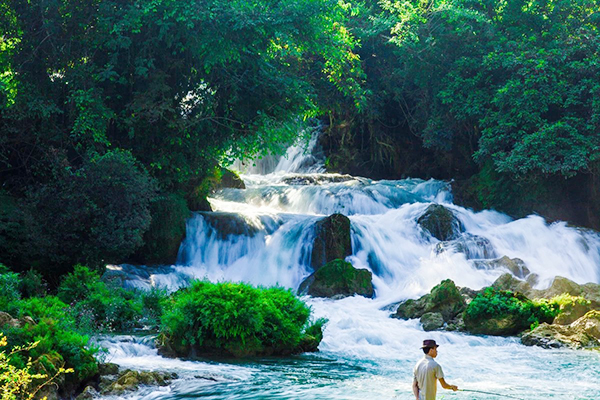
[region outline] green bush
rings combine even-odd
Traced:
[[[307,334],[321,338],[319,334],[324,321],[319,321],[311,326],[309,322],[310,309],[290,291],[280,288],[261,289],[244,284],[228,283],[212,283],[204,281],[194,281],[191,286],[176,293],[170,310],[166,311],[162,319],[162,336],[164,345],[179,355],[210,354],[221,354],[237,356],[266,355],[272,354],[277,355],[290,354],[303,351],[300,345]]]
[[[476,333],[506,335],[514,334],[536,326],[543,322],[551,323],[559,311],[557,304],[543,299],[533,301],[521,294],[509,291],[499,290],[488,287],[470,302],[464,313],[464,319],[466,327],[469,331]]]
[[[157,326],[168,295],[165,290],[154,288],[149,291],[135,290],[128,290],[108,284],[102,281],[98,273],[84,266],[77,265],[72,273],[66,275],[59,286],[57,295],[62,301],[71,305],[71,313],[76,316],[81,330],[88,332],[125,332],[143,324],[146,325]]]
[[[72,272],[64,277],[58,289],[58,297],[63,301],[71,305],[71,313],[76,316],[81,329],[92,332],[121,331],[128,331],[135,327],[142,317],[142,296],[137,292],[128,290],[118,287],[112,287],[101,281],[97,272],[91,270],[84,266],[77,265]]]
[[[10,305],[21,298],[20,288],[21,284],[21,280],[20,276],[16,273],[10,272],[0,273],[0,311],[7,311]]]
[[[55,296],[47,296],[42,298],[33,298],[15,301],[11,306],[12,316],[18,318],[31,317],[35,323],[26,323],[19,327],[2,326],[2,331],[7,337],[11,347],[22,346],[39,341],[38,345],[27,352],[16,356],[10,361],[15,365],[22,368],[27,364],[28,356],[42,364],[41,369],[51,374],[55,373],[60,367],[73,368],[75,373],[66,377],[67,383],[75,385],[91,377],[97,373],[97,362],[93,355],[99,350],[94,347],[88,348],[89,338],[77,332],[77,320],[68,312],[69,307]]]

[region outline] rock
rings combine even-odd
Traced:
[[[217,234],[220,239],[225,239],[231,235],[238,236],[242,235],[243,236],[254,237],[258,232],[258,228],[250,224],[241,216],[239,214],[223,212],[213,212],[207,213],[203,212],[200,213],[205,221],[214,228]]]
[[[298,174],[291,176],[287,176],[282,179],[282,182],[291,185],[318,185],[328,183],[336,183],[349,181],[357,179],[350,175],[332,174],[315,174],[307,175]]]
[[[434,237],[442,241],[447,241],[458,238],[460,234],[465,230],[463,225],[451,211],[445,207],[437,204],[433,204],[428,207],[423,215],[418,218],[417,222],[422,228],[430,233]]]
[[[103,376],[108,375],[118,375],[119,371],[119,367],[117,364],[111,363],[100,363],[98,366],[98,371],[99,375]]]
[[[572,323],[594,309],[592,302],[581,297],[576,297],[570,296],[570,301],[565,301],[560,304],[560,314],[554,319],[553,324],[568,325]]]
[[[101,385],[103,387],[102,394],[105,395],[119,395],[127,391],[137,390],[140,385],[148,385],[167,386],[171,380],[177,378],[176,374],[172,373],[152,371],[151,372],[145,371],[140,371],[124,370],[116,381],[107,386]]]
[[[600,347],[600,311],[594,310],[589,312],[569,325],[542,324],[530,332],[522,336],[521,340],[524,345],[534,345],[547,348],[568,347],[578,349],[592,349]]]
[[[230,170],[225,168],[221,168],[221,178],[219,183],[214,186],[214,190],[225,188],[242,189],[247,189],[242,179],[234,172]]]
[[[444,328],[448,331],[464,331],[465,329],[463,314],[462,313],[457,315],[454,319],[447,323],[446,328]]]
[[[350,222],[349,218],[341,214],[335,214],[318,221],[315,225],[315,237],[311,257],[311,265],[315,271],[327,263],[336,259],[344,259],[352,254]]]
[[[326,264],[302,282],[299,288],[299,292],[308,294],[315,297],[327,297],[332,298],[352,296],[356,294],[369,298],[373,297],[374,291],[372,284],[372,273],[364,269],[356,269],[349,263],[343,260],[337,259]]]
[[[158,197],[151,202],[150,209],[152,219],[149,228],[144,234],[144,245],[136,252],[131,261],[144,265],[157,264],[170,265],[175,263],[177,258],[179,247],[186,234],[186,223],[191,214],[185,199],[181,196],[174,194],[166,194]]]
[[[496,317],[483,318],[473,321],[465,317],[465,329],[469,332],[475,334],[480,334],[496,336],[508,336],[515,335],[526,329],[528,325],[524,323],[522,319],[515,315],[508,314]]]
[[[503,290],[509,290],[509,291],[522,293],[528,296],[532,291],[531,285],[527,282],[517,278],[511,273],[505,273],[498,278],[491,286],[496,289]]]
[[[488,239],[479,236],[467,234],[464,234],[457,239],[450,241],[444,241],[437,244],[435,250],[436,254],[440,254],[447,251],[450,251],[464,254],[467,259],[488,259],[497,257],[496,253],[491,243]]]
[[[520,279],[524,279],[530,275],[530,271],[522,260],[517,258],[512,259],[506,256],[501,257],[501,258],[493,260],[483,260],[475,261],[475,267],[479,269],[491,270],[502,269],[509,271],[511,274]]]
[[[96,390],[96,389],[91,386],[87,386],[83,391],[83,392],[76,397],[76,400],[91,400],[100,395]]]
[[[435,312],[424,313],[420,320],[421,324],[422,324],[425,331],[431,331],[439,329],[443,327],[444,323],[444,319],[441,313]]]
[[[466,302],[453,281],[448,279],[443,281],[432,289],[430,293],[417,300],[408,300],[400,305],[395,314],[391,316],[395,318],[406,319],[419,318],[428,313],[439,313],[445,322],[449,322],[453,319],[466,308]]]

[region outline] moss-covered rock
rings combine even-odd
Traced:
[[[442,241],[447,241],[455,239],[459,237],[461,233],[465,230],[463,225],[453,213],[445,207],[437,204],[431,204],[422,215],[418,218],[417,223],[434,237]]]
[[[419,318],[428,313],[439,313],[445,322],[449,322],[453,319],[466,308],[466,303],[463,297],[453,281],[448,279],[443,281],[434,287],[429,294],[423,296],[417,300],[408,300],[400,305],[393,317],[403,319]]]
[[[177,258],[179,247],[185,236],[186,230],[186,222],[191,214],[183,197],[173,194],[167,194],[159,197],[151,203],[151,214],[152,218],[150,226],[148,230],[144,235],[144,246],[135,254],[134,261],[141,264],[174,264]]]
[[[422,315],[420,321],[423,327],[423,331],[431,331],[439,329],[443,327],[444,323],[444,319],[441,313],[437,312],[429,312]]]
[[[559,315],[554,319],[553,324],[568,325],[572,323],[594,309],[600,309],[599,307],[592,302],[580,296],[573,296],[566,294],[558,296],[551,299],[559,304]]]
[[[533,345],[548,348],[552,348],[567,347],[581,349],[600,349],[600,311],[594,310],[589,312],[569,325],[546,324],[542,324],[530,332],[523,335],[521,339],[523,344],[533,346]]]
[[[201,179],[193,179],[180,187],[181,192],[183,193],[190,209],[194,211],[212,211],[210,204],[207,199],[208,196],[218,190],[226,188],[242,189],[246,188],[244,182],[236,173],[232,171],[217,165],[209,170],[206,176]]]
[[[128,391],[133,391],[138,389],[140,385],[161,386],[165,386],[169,385],[170,381],[177,378],[176,374],[172,373],[153,371],[139,371],[125,370],[120,375],[117,380],[102,389],[102,395],[120,395]]]
[[[335,214],[318,221],[315,225],[315,237],[311,257],[311,265],[315,271],[327,263],[336,259],[344,259],[352,254],[351,233],[351,226],[349,218],[341,214]]]
[[[308,294],[315,297],[345,297],[357,294],[366,297],[373,297],[374,291],[372,284],[372,272],[362,269],[356,269],[349,263],[343,260],[337,259],[326,264],[311,275],[300,285],[299,292]]]

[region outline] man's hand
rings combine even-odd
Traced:
[[[458,387],[455,385],[449,385],[448,389],[455,391],[458,391]]]
[[[439,379],[441,384],[444,389],[452,390],[454,391],[458,391],[458,387],[455,385],[451,385],[447,383],[444,379],[445,378],[441,378]]]

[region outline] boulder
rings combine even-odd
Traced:
[[[100,396],[100,395],[96,390],[95,388],[91,386],[87,386],[83,391],[82,393],[77,396],[75,400],[91,400],[95,398]]]
[[[124,370],[117,379],[108,385],[101,385],[103,395],[120,395],[128,391],[133,391],[138,389],[140,385],[168,386],[171,380],[177,378],[176,374],[172,373],[152,371],[140,371]]]
[[[311,255],[311,265],[315,271],[327,263],[337,259],[344,259],[352,254],[351,233],[351,226],[349,218],[341,214],[335,214],[318,221],[315,225],[315,235],[313,247]]]
[[[242,189],[247,189],[242,179],[234,172],[230,170],[225,168],[221,168],[221,177],[219,182],[214,186],[214,190],[225,188]]]
[[[542,324],[530,332],[523,335],[521,339],[523,344],[531,346],[535,345],[546,348],[553,348],[566,347],[578,349],[597,349],[600,345],[600,311],[594,310],[589,312],[569,325],[546,324]]]
[[[447,241],[455,239],[459,237],[461,233],[465,230],[463,225],[453,213],[445,207],[437,204],[432,204],[426,209],[425,213],[418,218],[417,223],[434,237],[441,241]]]
[[[523,321],[521,317],[511,314],[485,318],[474,320],[465,317],[464,321],[466,330],[471,333],[476,334],[499,336],[507,336],[516,335],[528,327],[527,321]]]
[[[99,363],[98,368],[98,372],[100,376],[113,375],[118,375],[119,371],[119,367],[117,364],[111,363]]]
[[[474,261],[474,266],[479,269],[488,270],[504,270],[511,273],[513,276],[522,280],[527,280],[530,285],[537,283],[538,276],[536,274],[532,274],[521,259],[517,258],[512,259],[506,256],[492,260],[480,260]]]
[[[373,297],[374,293],[372,282],[372,273],[364,269],[356,269],[349,263],[343,260],[337,259],[326,264],[303,281],[299,288],[299,293],[308,294],[315,297],[324,297],[335,298],[351,296],[357,294],[369,298]]]
[[[254,237],[259,231],[257,227],[250,224],[243,217],[238,214],[225,212],[201,212],[202,217],[206,222],[208,224],[215,229],[219,238],[224,239],[232,235],[237,236],[243,236]]]
[[[466,308],[466,302],[458,289],[452,280],[447,279],[434,287],[429,294],[423,296],[417,300],[408,300],[400,305],[395,314],[391,316],[395,318],[406,319],[419,318],[428,313],[439,313],[445,322],[449,322],[453,319]]]
[[[569,297],[560,303],[560,314],[554,319],[553,324],[568,325],[572,323],[594,309],[600,309],[594,306],[591,301],[587,300],[582,297],[567,296]]]
[[[459,253],[463,253],[467,259],[488,259],[497,257],[496,253],[491,243],[488,239],[479,236],[467,234],[464,234],[457,239],[450,241],[444,241],[437,244],[435,248],[436,255],[448,251]]]
[[[509,290],[509,291],[522,293],[527,296],[530,296],[533,291],[531,285],[526,281],[516,278],[513,274],[509,273],[505,273],[498,278],[491,286],[496,289],[503,290]]]
[[[437,312],[430,312],[424,314],[420,319],[420,321],[423,326],[424,331],[431,331],[439,329],[443,327],[445,321],[441,313]]]
[[[152,218],[149,229],[144,234],[144,245],[136,252],[131,261],[144,265],[155,264],[171,265],[175,263],[177,258],[179,247],[186,234],[186,223],[191,214],[185,199],[181,196],[174,194],[165,194],[152,201],[150,209]]]

